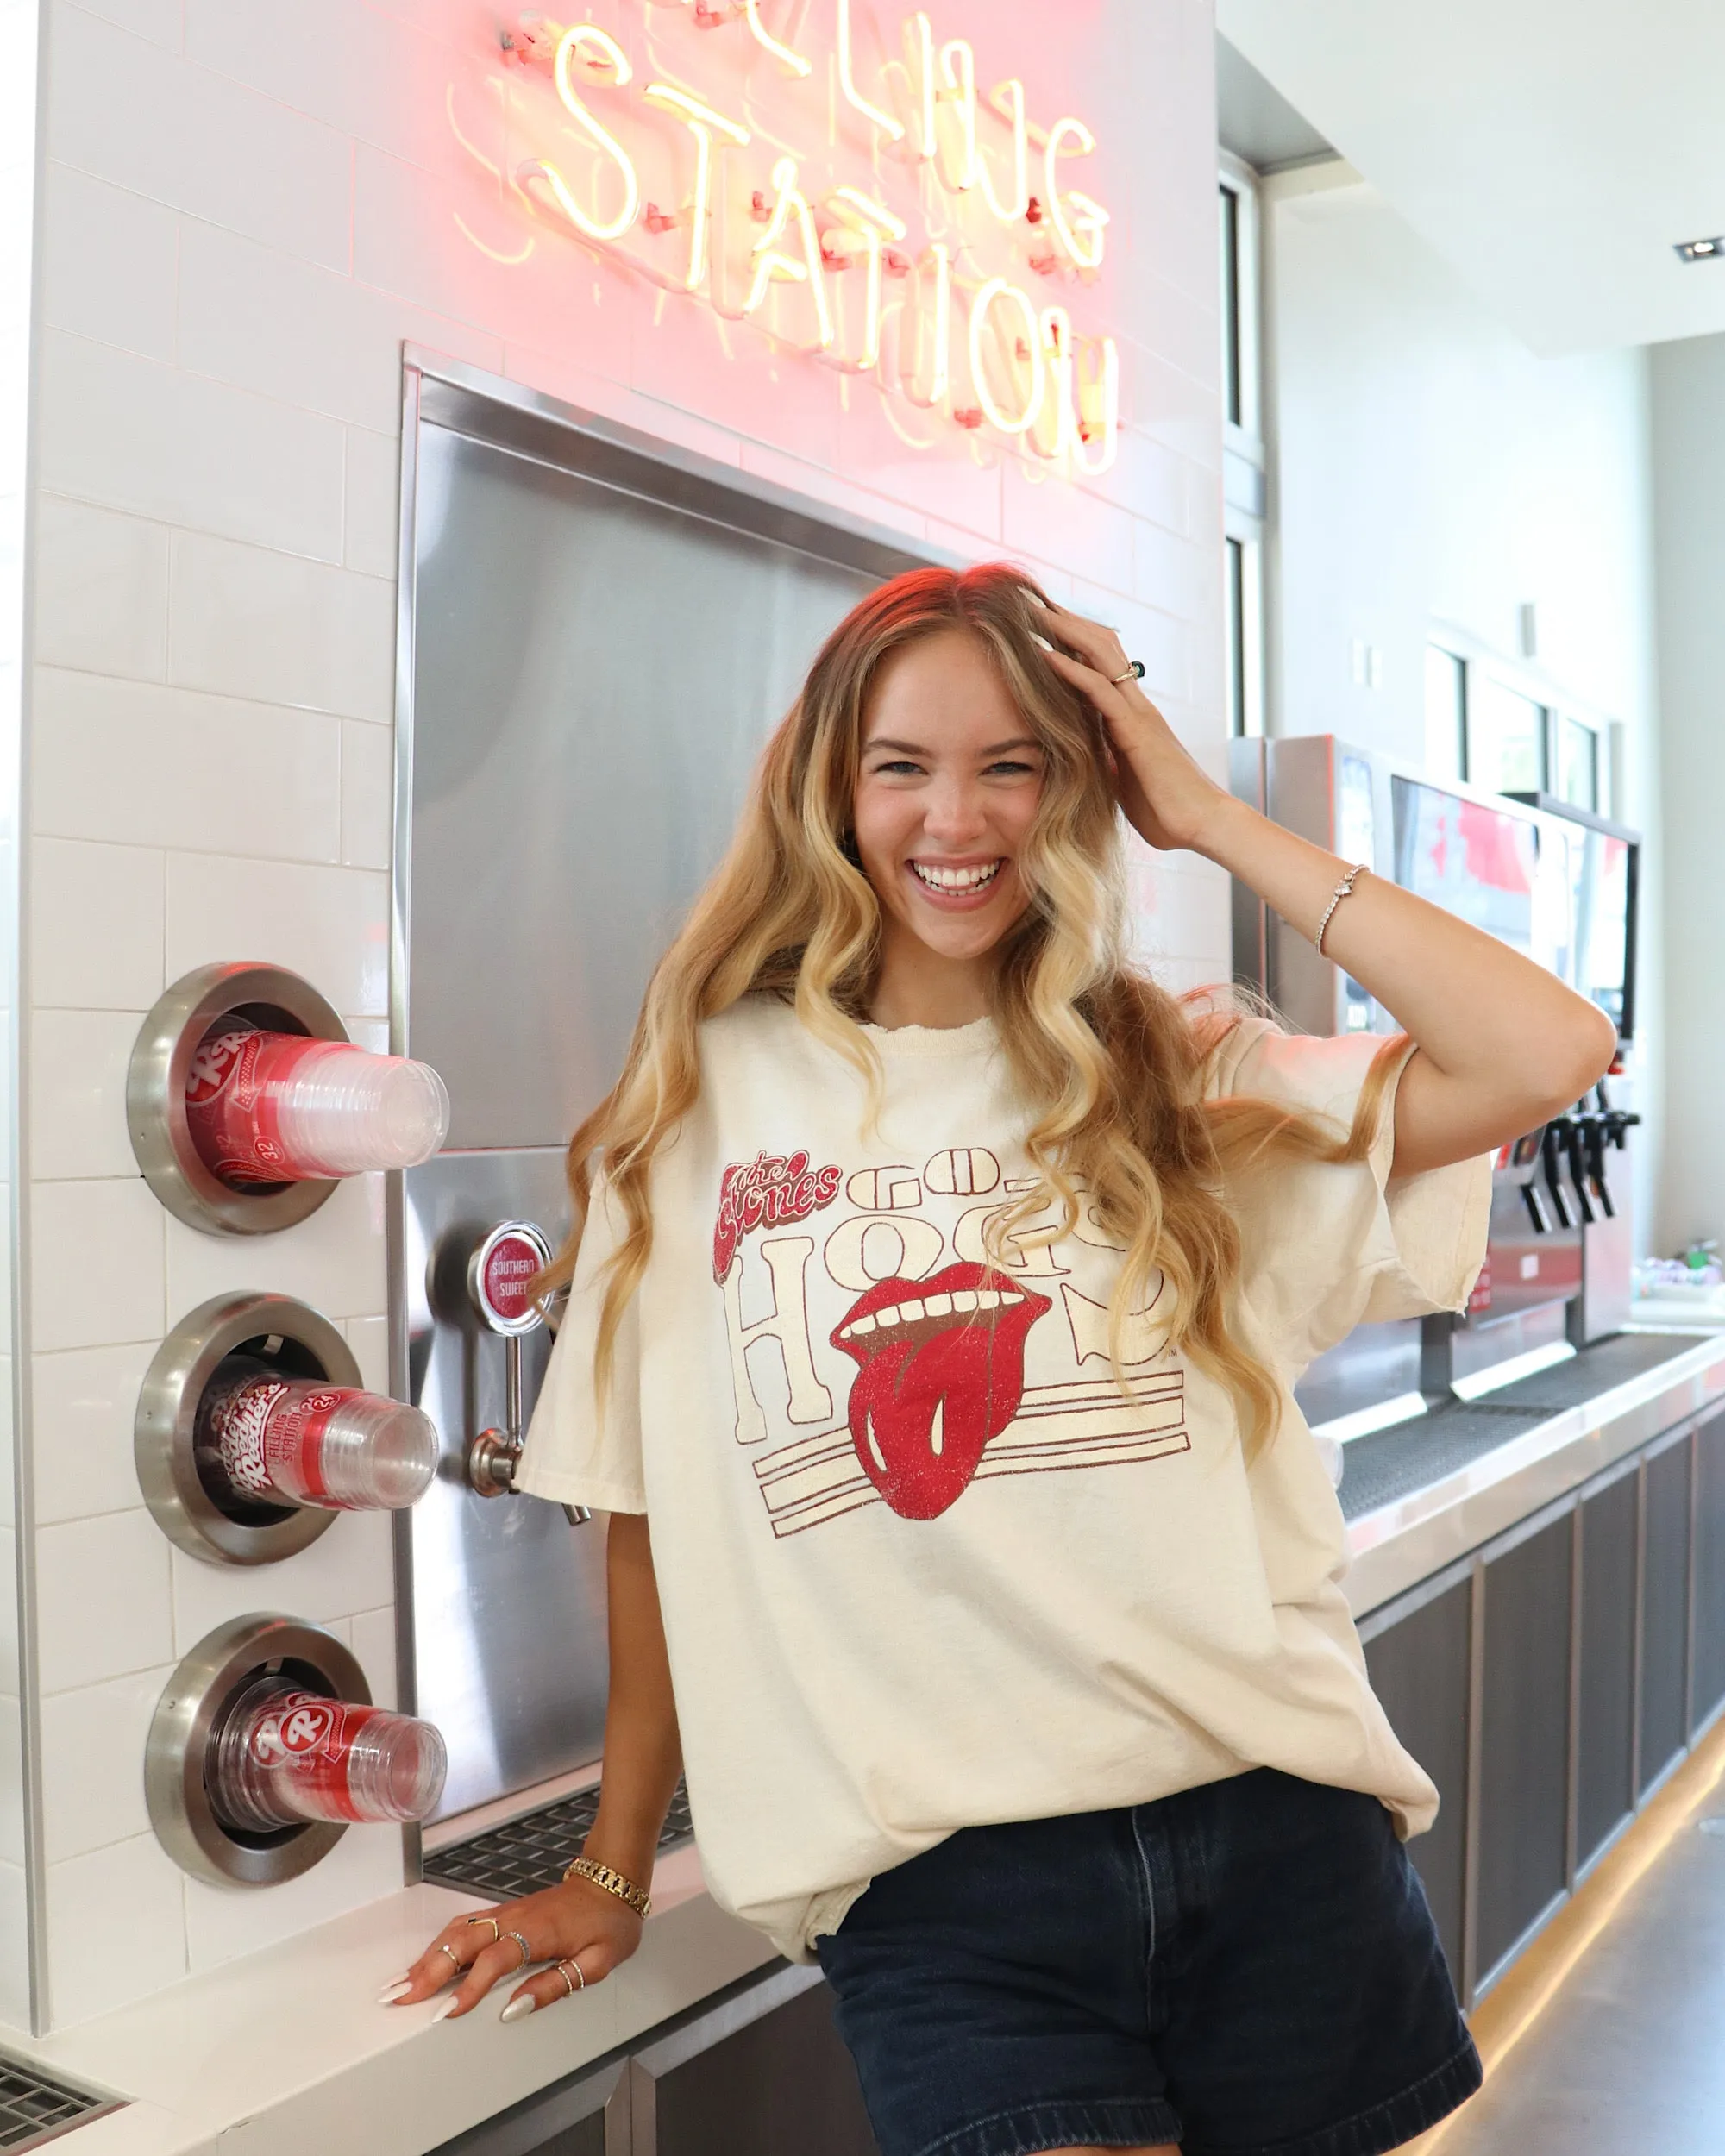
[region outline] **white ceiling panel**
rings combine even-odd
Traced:
[[[1685,266],[1672,251],[1677,242],[1725,233],[1725,0],[1453,0],[1437,9],[1403,0],[1218,0],[1219,28],[1313,127],[1329,141],[1538,352],[1554,354],[1725,332],[1725,259]]]

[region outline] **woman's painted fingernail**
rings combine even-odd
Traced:
[[[413,1988],[411,1976],[404,1975],[386,1986],[378,1995],[378,2004],[390,2004]]]
[[[458,1996],[453,1995],[442,2002],[430,2018],[431,2023],[440,2022],[455,2012],[459,2002]]]
[[[523,1994],[509,2002],[500,2012],[499,2021],[509,2023],[519,2021],[531,2015],[536,2010],[536,2002],[530,1994]]]

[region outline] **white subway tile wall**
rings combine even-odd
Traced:
[[[25,477],[28,470],[34,255],[39,154],[37,78],[41,12],[34,0],[0,0],[0,769],[5,769],[3,840],[0,840],[0,948],[7,956],[0,975],[0,1069],[7,1112],[0,1128],[0,1193],[12,1218],[11,1060],[16,1030],[13,989],[17,931],[16,781],[22,738],[27,636],[25,537],[30,517]],[[6,1296],[0,1302],[0,2021],[27,2025],[31,2014],[31,1935],[28,1882],[25,1695],[19,1653],[20,1537],[29,1533],[28,1509],[17,1502],[19,1456],[14,1443],[11,1268],[5,1263]]]
[[[1115,473],[1081,486],[1036,483],[959,437],[932,454],[906,442],[869,386],[767,349],[682,301],[653,294],[541,223],[466,145],[487,140],[499,15],[470,1],[58,0],[52,11],[44,212],[29,878],[34,1451],[43,1657],[42,1764],[50,1815],[47,1922],[53,2018],[66,2024],[310,1925],[398,1883],[396,1839],[361,1829],[305,1879],[262,1893],[186,1882],[146,1832],[135,1778],[97,1765],[101,1744],[133,1761],[164,1672],[214,1623],[266,1606],[329,1624],[354,1646],[378,1699],[395,1696],[388,1523],[347,1515],[303,1554],[262,1574],[206,1565],[171,1547],[140,1505],[130,1449],[138,1379],[166,1326],[210,1295],[248,1287],[298,1294],[344,1326],[369,1384],[386,1382],[382,1188],[363,1178],[285,1235],[226,1240],[169,1219],[135,1174],[123,1125],[124,1063],[139,1018],[166,982],[206,960],[269,958],[304,972],[361,1037],[382,1045],[387,994],[401,342],[409,339],[781,483],[963,560],[1011,553],[1063,599],[1117,624],[1185,737],[1213,760],[1222,741],[1220,451],[1209,18],[1183,0],[1104,0],[1050,40],[1040,0],[937,0],[939,27],[975,38],[988,66],[1045,70],[1103,141],[1119,259],[1106,300],[1124,335],[1129,423]],[[1226,897],[1219,876],[1146,859],[1134,865],[1146,945],[1177,987],[1226,973]],[[0,1814],[0,1927],[17,1877]]]

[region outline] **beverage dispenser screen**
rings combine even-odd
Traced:
[[[1635,846],[1630,839],[1590,829],[1584,834],[1584,863],[1578,895],[1577,972],[1574,986],[1608,1012],[1626,1040],[1633,1035],[1633,1000],[1629,991]]]
[[[1534,898],[1538,859],[1538,836],[1527,818],[1508,811],[1499,811],[1417,781],[1396,777],[1393,781],[1396,880],[1407,889],[1446,909],[1531,956],[1534,952]]]

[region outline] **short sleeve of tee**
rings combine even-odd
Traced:
[[[616,1338],[610,1385],[603,1413],[596,1401],[593,1371],[605,1283],[600,1272],[620,1240],[620,1210],[602,1182],[596,1184],[575,1274],[543,1384],[532,1416],[516,1484],[532,1495],[609,1512],[645,1513],[647,1507],[642,1463],[638,1293],[625,1307]]]
[[[1295,1164],[1258,1176],[1236,1200],[1243,1244],[1242,1288],[1247,1302],[1284,1366],[1297,1373],[1360,1322],[1396,1319],[1465,1306],[1484,1260],[1490,1199],[1491,1155],[1390,1181],[1396,1087],[1413,1048],[1408,1046],[1387,1089],[1369,1156],[1361,1163]],[[1380,1036],[1314,1037],[1286,1034],[1266,1021],[1250,1018],[1239,1024],[1218,1051],[1212,1092],[1220,1095],[1254,1096],[1316,1117],[1346,1137],[1372,1063],[1385,1045]]]

